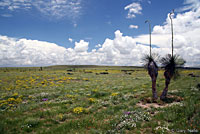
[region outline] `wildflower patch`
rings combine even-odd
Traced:
[[[123,114],[119,117],[119,121],[117,123],[113,124],[113,129],[108,131],[111,133],[117,133],[122,131],[127,130],[133,129],[137,127],[137,123],[141,122],[150,121],[151,119],[150,113],[140,109],[137,110],[124,112],[124,114]]]

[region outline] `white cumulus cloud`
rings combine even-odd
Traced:
[[[129,28],[132,29],[138,29],[138,26],[136,25],[129,25]]]
[[[80,42],[75,42],[75,48],[67,48],[61,47],[53,43],[35,40],[22,39],[18,39],[5,36],[0,36],[0,59],[1,61],[0,66],[40,66],[49,65],[68,64],[72,65],[77,64],[85,64],[108,65],[141,65],[140,61],[142,54],[147,53],[149,47],[142,45],[137,45],[135,40],[131,37],[127,36],[123,36],[123,35],[118,29],[115,33],[115,39],[106,39],[102,45],[98,45],[99,49],[94,49],[89,53],[88,48],[89,42],[82,40],[78,41]]]
[[[77,52],[87,52],[88,48],[89,42],[85,42],[84,40],[80,40],[80,42],[75,42],[75,46],[74,50]]]
[[[123,9],[128,10],[128,13],[127,18],[129,19],[137,17],[136,16],[136,14],[141,14],[142,8],[140,4],[141,3],[132,2],[134,3],[132,3],[128,5]]]
[[[99,44],[94,47],[98,48],[101,47],[101,44]]]
[[[1,66],[22,66],[31,65],[29,66],[40,65],[58,64],[62,64],[63,56],[64,58],[67,53],[67,50],[64,48],[57,45],[53,43],[46,42],[35,40],[19,39],[12,38],[5,36],[0,36],[0,42],[1,50],[0,48],[1,53],[0,56],[1,62]]]

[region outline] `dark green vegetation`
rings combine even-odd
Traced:
[[[151,80],[146,71],[142,68],[126,67],[112,67],[90,66],[53,66],[55,67],[31,68],[0,68],[0,134],[21,133],[44,133],[48,134],[61,133],[68,133],[72,134],[79,133],[89,133],[93,134],[104,133],[131,133],[129,134],[138,133],[158,134],[167,133],[196,133],[200,132],[200,76],[200,70],[180,70],[180,76],[177,80],[172,80],[169,86],[168,97],[165,101],[158,100],[157,103],[152,103],[151,96],[152,98]],[[157,90],[159,96],[165,85],[165,80],[163,74],[163,70],[160,70],[157,80]]]

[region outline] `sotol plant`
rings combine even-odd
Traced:
[[[173,50],[174,52],[173,37],[173,21],[172,16],[174,13],[174,9],[169,15],[169,17],[171,21],[171,25],[172,39],[172,54],[169,54],[162,58],[161,59],[160,61],[162,65],[165,69],[164,75],[165,77],[165,88],[164,88],[162,93],[160,97],[161,100],[167,99],[166,98],[168,90],[168,86],[170,83],[170,79],[171,81],[172,77],[176,76],[177,73],[176,68],[179,67],[183,66],[185,64],[185,60],[183,59],[178,55],[174,55]]]
[[[144,64],[144,67],[148,70],[148,74],[150,75],[152,82],[152,88],[153,100],[155,100],[159,97],[157,97],[156,86],[156,81],[158,74],[158,67],[155,60],[158,58],[158,55],[154,54],[151,53],[151,24],[149,20],[147,20],[144,22],[149,24],[149,34],[150,38],[149,36],[150,42],[150,51],[149,55],[145,55],[142,60],[143,60]]]

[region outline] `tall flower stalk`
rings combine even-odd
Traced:
[[[172,16],[174,13],[174,8],[171,13],[170,12],[169,17],[171,21],[171,27],[172,39],[172,58],[173,56],[173,21]]]
[[[143,59],[143,60],[145,64],[146,69],[147,68],[149,76],[150,75],[152,82],[152,88],[153,100],[155,100],[159,97],[157,97],[156,86],[156,81],[158,74],[158,67],[155,61],[155,58],[157,58],[157,55],[153,54],[155,55],[152,55],[151,50],[151,24],[149,20],[147,20],[144,22],[149,24],[149,35],[150,47],[150,51],[149,55],[145,55]]]
[[[151,24],[149,20],[147,20],[144,22],[149,24],[149,35],[150,47],[150,58],[151,56]]]

